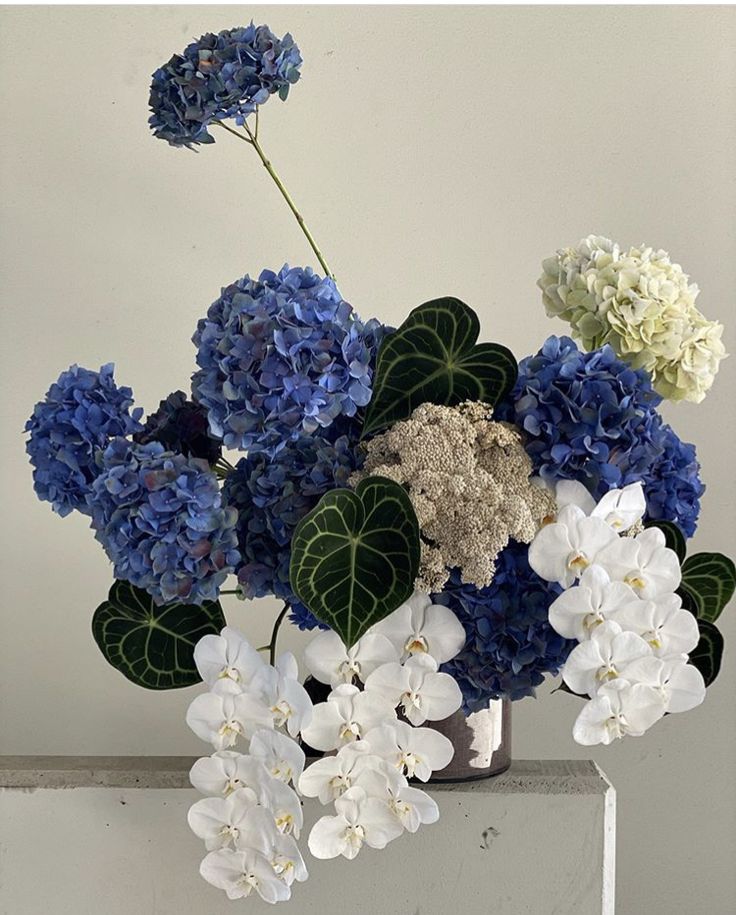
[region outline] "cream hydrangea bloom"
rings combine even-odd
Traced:
[[[701,402],[712,384],[725,350],[721,338],[723,325],[706,320],[695,304],[699,289],[665,251],[633,247],[624,253],[612,240],[590,235],[576,247],[562,249],[543,262],[543,274],[538,282],[548,316],[559,316],[570,323],[573,334],[589,350],[609,343],[619,356],[638,368],[645,368],[651,375],[655,389],[666,398]]]
[[[451,407],[425,403],[416,408],[408,420],[398,422],[369,441],[363,470],[351,477],[352,484],[369,475],[382,475],[406,486],[419,522],[422,539],[422,551],[417,589],[430,593],[440,591],[448,579],[450,568],[460,568],[463,581],[482,587],[492,582],[497,554],[512,540],[529,544],[547,516],[554,513],[555,502],[552,494],[531,482],[532,464],[524,449],[520,432],[509,424],[492,421],[492,407],[475,401]]]

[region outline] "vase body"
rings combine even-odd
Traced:
[[[466,717],[461,710],[443,721],[427,723],[423,727],[431,727],[443,734],[452,742],[455,752],[452,760],[446,768],[433,772],[430,782],[466,781],[489,777],[505,771],[511,763],[511,701],[505,700],[490,701],[488,709],[473,713]]]

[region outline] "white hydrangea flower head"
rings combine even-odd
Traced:
[[[618,355],[636,367],[646,369],[651,375],[655,389],[663,396],[675,400],[701,401],[712,385],[725,351],[721,338],[723,326],[707,320],[694,303],[700,291],[678,265],[672,262],[667,252],[647,247],[633,247],[624,252],[611,240],[598,236],[589,236],[573,248],[560,249],[556,256],[543,260],[543,272],[538,282],[547,314],[563,318],[571,325],[573,335],[589,350],[609,343]]]

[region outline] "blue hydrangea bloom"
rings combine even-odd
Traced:
[[[94,482],[90,502],[94,532],[114,566],[115,576],[148,591],[158,604],[178,600],[197,604],[217,598],[220,586],[240,561],[236,531],[237,511],[222,505],[218,481],[205,461],[169,452],[159,441],[142,445],[115,438],[103,454],[103,470]]]
[[[209,33],[189,45],[182,54],[176,54],[153,74],[149,103],[152,114],[148,121],[155,136],[166,140],[173,146],[191,148],[195,145],[215,142],[208,129],[211,123],[232,117],[241,126],[245,118],[274,94],[285,100],[291,86],[299,80],[302,59],[298,48],[289,34],[280,39],[265,25],[255,26],[251,23],[248,27],[224,30],[216,34]]]
[[[364,324],[338,292],[333,279],[317,276],[311,269],[285,267],[277,274],[266,269],[256,281],[247,276],[224,289],[220,297],[211,305],[206,318],[200,320],[194,338],[200,370],[192,377],[193,398],[207,408],[211,433],[223,439],[228,448],[277,451],[284,443],[329,427],[335,420],[353,417],[369,402],[376,351],[385,330],[376,319]]]
[[[34,488],[39,499],[50,502],[55,512],[64,517],[75,509],[88,514],[87,498],[92,483],[99,473],[97,457],[113,438],[132,434],[141,430],[139,419],[142,413],[140,407],[131,411],[133,400],[131,388],[117,386],[113,378],[114,364],[106,364],[97,372],[75,365],[64,372],[50,388],[44,400],[36,404],[24,430],[30,434],[26,447],[33,467]]]
[[[512,542],[499,554],[493,582],[483,589],[463,583],[456,569],[444,590],[433,596],[434,601],[452,609],[466,628],[467,642],[460,654],[441,668],[456,679],[462,690],[466,715],[486,708],[489,700],[505,697],[515,700],[533,695],[547,674],[557,674],[576,642],[562,638],[548,623],[548,607],[562,591],[558,585],[544,581],[533,572],[528,563],[528,545]]]
[[[223,489],[223,498],[226,504],[237,509],[239,516],[237,529],[242,565],[237,569],[240,586],[246,599],[271,595],[293,604],[292,621],[302,629],[311,629],[319,625],[310,612],[300,604],[291,590],[289,579],[290,547],[295,526],[316,504],[326,491],[346,485],[350,474],[360,466],[359,454],[348,435],[341,435],[333,442],[323,435],[303,435],[287,444],[272,457],[258,451],[241,459],[226,480]]]
[[[134,436],[134,440],[143,445],[151,441],[158,441],[171,451],[205,460],[210,464],[215,464],[221,456],[221,441],[210,436],[206,410],[200,405],[188,400],[183,391],[176,391],[160,402],[158,409],[147,417],[143,430]]]
[[[620,360],[609,345],[587,353],[579,350],[572,338],[550,336],[539,352],[521,361],[516,386],[507,400],[496,407],[496,415],[521,427],[527,435],[526,449],[538,474],[547,481],[574,479],[584,483],[596,500],[609,490],[641,481],[647,501],[648,517],[675,521],[689,537],[694,532],[699,512],[699,500],[704,490],[693,446],[682,443],[656,410],[662,398],[653,390],[649,374]]]
[[[318,620],[308,608],[295,599],[291,606],[289,617],[291,623],[303,631],[312,631],[316,629],[324,631],[328,630],[330,627]]]

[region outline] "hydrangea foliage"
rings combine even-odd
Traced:
[[[337,487],[346,486],[350,474],[359,466],[360,458],[348,435],[341,435],[334,442],[323,436],[301,436],[288,443],[271,458],[261,451],[241,459],[224,484],[223,495],[225,503],[238,511],[237,533],[242,562],[237,571],[241,589],[246,598],[264,597],[271,594],[292,604],[292,620],[302,629],[323,628],[316,619],[296,598],[289,583],[289,569],[292,536],[297,523],[315,507],[322,494]]]
[[[217,34],[209,33],[188,45],[182,54],[176,54],[153,74],[149,104],[152,113],[149,122],[155,136],[166,140],[173,146],[191,148],[196,145],[215,142],[208,128],[213,123],[233,117],[238,125],[274,94],[285,100],[291,87],[299,78],[302,59],[298,48],[289,34],[280,39],[265,25],[255,26],[251,23],[248,27],[223,30]]]
[[[442,668],[456,679],[462,689],[466,714],[487,708],[489,700],[507,697],[514,700],[533,695],[547,674],[557,674],[576,642],[562,637],[551,626],[548,619],[548,608],[561,591],[558,585],[546,582],[533,572],[528,563],[528,546],[512,542],[498,555],[494,579],[491,585],[480,589],[463,582],[455,570],[444,590],[433,596],[434,602],[451,608],[465,627],[467,639],[464,649]]]
[[[573,479],[584,483],[596,500],[609,490],[637,482],[643,483],[649,518],[676,522],[689,537],[695,531],[703,489],[694,447],[681,441],[656,410],[662,398],[653,390],[649,376],[643,369],[635,369],[617,358],[610,345],[588,353],[581,352],[569,337],[549,337],[539,352],[521,361],[518,380],[511,397],[497,408],[497,417],[516,423],[527,435],[526,448],[536,471],[544,480]]]
[[[195,400],[208,409],[210,430],[230,448],[276,451],[289,441],[325,429],[340,418],[352,417],[369,402],[376,351],[385,330],[375,319],[364,324],[340,294],[333,280],[316,275],[311,269],[285,267],[278,273],[263,271],[257,281],[247,276],[225,288],[200,322],[192,341],[196,344],[199,369],[191,381]]]
[[[236,531],[237,511],[223,506],[217,479],[205,461],[170,452],[158,441],[143,445],[115,438],[104,452],[102,473],[95,479],[91,501],[93,530],[114,565],[114,576],[145,590],[160,604],[175,600],[193,604],[216,599],[221,585],[239,562]]]
[[[200,405],[188,400],[183,391],[176,391],[160,402],[158,409],[147,418],[143,431],[134,435],[134,440],[144,445],[151,441],[158,441],[170,451],[205,460],[210,464],[215,464],[221,455],[221,442],[209,435],[207,411]]]
[[[98,455],[116,436],[126,436],[141,430],[139,419],[143,410],[137,407],[131,411],[133,400],[131,388],[117,386],[113,378],[114,367],[111,363],[102,366],[99,373],[73,364],[51,387],[43,401],[37,403],[25,427],[29,435],[26,447],[33,467],[34,488],[40,500],[51,502],[54,511],[63,517],[76,509],[86,514],[90,512],[87,501],[92,483],[99,474]]]

